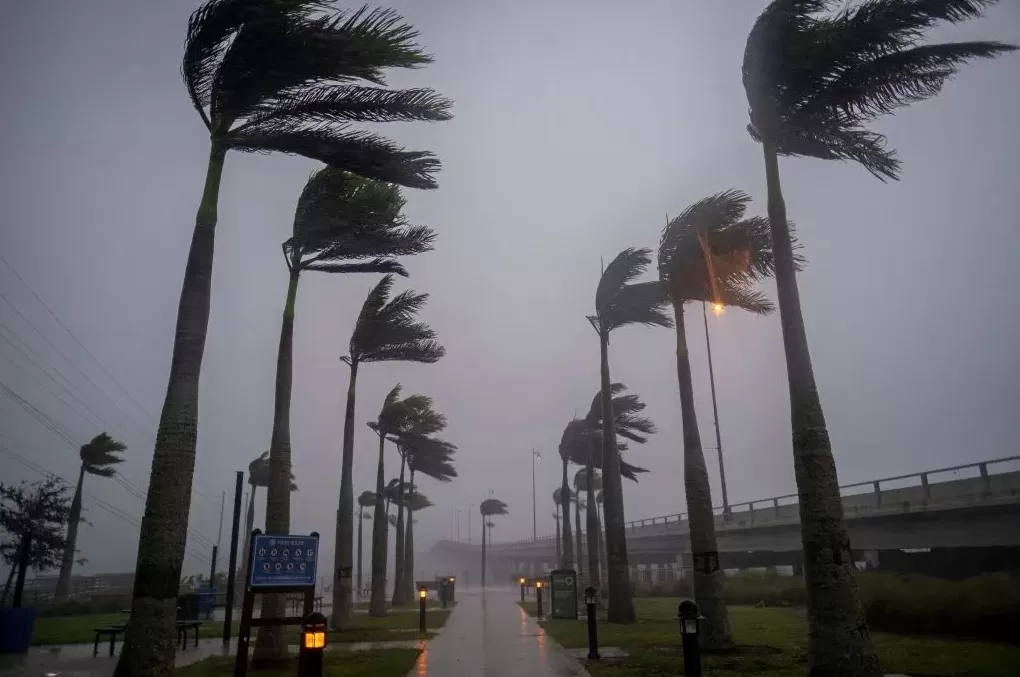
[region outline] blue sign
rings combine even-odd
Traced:
[[[249,582],[252,587],[314,587],[316,580],[316,564],[319,544],[317,536],[258,534],[254,540]]]

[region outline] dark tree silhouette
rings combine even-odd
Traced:
[[[792,441],[804,553],[809,635],[807,674],[814,676],[878,676],[883,674],[867,626],[853,574],[853,557],[844,521],[835,463],[813,371],[796,278],[796,264],[779,173],[778,156],[804,156],[857,162],[879,179],[898,178],[900,163],[882,135],[866,128],[874,118],[937,94],[963,63],[971,59],[992,57],[1017,48],[997,42],[924,43],[925,33],[939,23],[955,23],[980,16],[995,0],[868,0],[833,13],[829,10],[844,5],[830,0],[773,0],[757,19],[748,37],[741,71],[750,114],[749,133],[762,144],[768,193],[768,212],[775,258],[776,282],[790,393]]]
[[[56,477],[49,477],[44,480],[32,483],[23,482],[19,485],[0,484],[0,531],[4,532],[0,545],[0,556],[10,568],[0,601],[0,605],[5,602],[12,582],[17,574],[20,557],[25,544],[25,535],[30,532],[31,536],[28,549],[28,567],[38,572],[50,571],[60,566],[67,547],[65,533],[71,513],[72,501],[68,486]]]
[[[487,532],[491,530],[493,523],[486,518],[493,516],[509,514],[507,506],[503,501],[494,498],[490,498],[482,501],[479,507],[482,523],[482,551],[481,584],[484,589],[486,585],[487,543],[488,543]]]

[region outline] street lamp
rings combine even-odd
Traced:
[[[533,540],[537,540],[537,509],[536,486],[536,478],[535,461],[541,458],[540,452],[533,449],[532,454],[533,505]]]
[[[698,637],[700,616],[698,607],[695,602],[689,599],[685,599],[679,603],[676,617],[679,623],[681,636],[684,662],[684,673],[686,677],[701,677],[701,666],[699,641]]]
[[[707,316],[706,305],[703,301],[703,315],[706,340],[707,356],[709,371],[711,395],[713,411],[715,432],[720,475],[724,519],[729,519],[731,514],[728,499],[725,476],[717,403],[712,355]],[[716,314],[720,314],[724,308],[723,304],[717,302],[712,304]]]
[[[520,577],[519,581],[520,585],[520,594],[522,608],[525,603],[525,584],[526,580],[525,577]]]

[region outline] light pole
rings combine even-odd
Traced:
[[[467,528],[468,544],[470,545],[472,542],[471,532],[471,528],[473,509],[473,504],[469,504],[468,515],[467,513],[468,523]]]
[[[703,301],[703,315],[706,339],[708,365],[709,369],[711,394],[717,450],[720,474],[724,518],[730,515],[724,468],[723,456],[716,395],[713,364],[707,317],[707,306]],[[716,314],[722,314],[724,307],[722,303],[713,303],[713,309]]]
[[[461,513],[461,509],[456,509],[456,538],[457,542],[460,542],[461,538],[460,526],[459,517]]]
[[[541,458],[540,451],[539,453],[534,448],[532,451],[532,460],[533,510],[533,541],[537,539],[537,508],[536,485],[536,460]]]

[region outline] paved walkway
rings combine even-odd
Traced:
[[[490,589],[483,591],[457,592],[458,602],[441,633],[428,643],[417,664],[407,677],[582,677],[588,674],[567,652],[550,638],[516,603],[518,594],[516,589]]]

